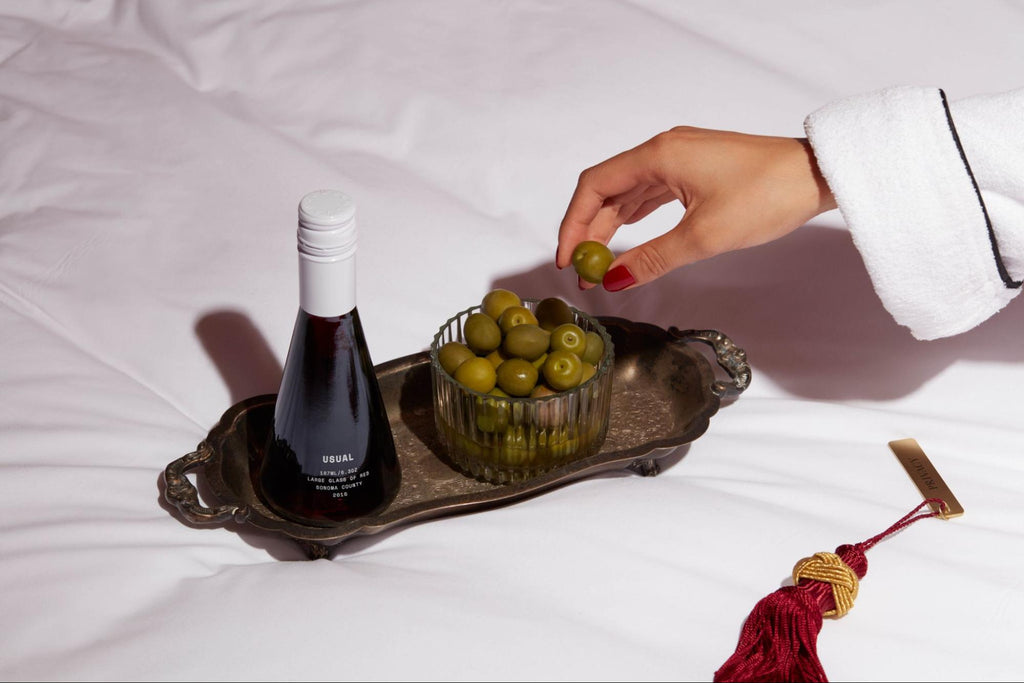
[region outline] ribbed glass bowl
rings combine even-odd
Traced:
[[[544,473],[563,464],[595,454],[600,450],[607,433],[611,403],[611,385],[614,351],[612,340],[602,325],[594,318],[571,306],[576,323],[585,331],[596,331],[604,342],[604,354],[598,363],[596,375],[575,388],[540,398],[497,397],[465,388],[444,370],[438,358],[438,350],[449,341],[465,342],[462,331],[467,317],[480,310],[480,306],[474,306],[453,316],[440,327],[431,344],[430,357],[435,425],[452,463],[465,474],[498,484],[523,481]],[[538,300],[525,299],[523,305],[534,311]]]

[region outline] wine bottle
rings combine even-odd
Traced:
[[[303,197],[299,205],[298,239],[300,302],[274,412],[272,428],[259,471],[260,496],[271,509],[288,520],[315,526],[329,526],[379,510],[392,500],[399,487],[400,473],[392,433],[355,303],[355,259],[356,245],[355,202],[346,194],[332,190],[318,190]]]

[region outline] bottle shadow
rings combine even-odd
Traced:
[[[195,334],[217,369],[229,391],[232,405],[253,396],[277,393],[283,370],[267,341],[248,315],[238,310],[230,309],[215,309],[202,314],[194,324]],[[279,534],[232,521],[214,524],[201,524],[190,521],[172,504],[166,500],[166,483],[162,471],[157,482],[160,506],[183,524],[193,529],[206,531],[225,530],[235,532],[250,546],[264,550],[277,560],[305,560],[305,554],[299,545]],[[193,475],[190,479],[197,490],[200,502],[205,505],[216,505],[217,497],[204,476]]]
[[[249,316],[240,311],[231,309],[220,309],[207,312],[198,318],[194,327],[195,333],[203,347],[212,360],[230,392],[232,403],[257,395],[277,392],[280,386],[283,369],[264,336],[256,327]]]
[[[560,296],[578,308],[596,315],[612,315],[666,327],[715,329],[726,334],[744,350],[753,369],[753,383],[762,372],[790,394],[811,399],[834,400],[854,399],[885,400],[907,396],[958,359],[1013,362],[1024,361],[1024,349],[1018,341],[1024,328],[1024,309],[1011,306],[967,333],[923,343],[894,322],[875,293],[860,256],[846,230],[808,225],[773,243],[722,255],[672,272],[656,282],[624,292],[610,293],[598,288],[580,292],[573,269],[559,271],[550,263],[496,279],[491,286],[510,289],[525,297]]]

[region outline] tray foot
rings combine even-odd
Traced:
[[[302,548],[308,559],[313,560],[328,558],[330,551],[330,547],[319,543],[302,540],[297,540],[298,545]]]
[[[656,459],[649,458],[634,460],[627,468],[641,476],[649,477],[659,475],[662,469]]]

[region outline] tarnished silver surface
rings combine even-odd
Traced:
[[[196,449],[165,467],[165,498],[191,523],[208,524],[232,521],[282,533],[298,542],[310,558],[327,557],[331,547],[353,536],[373,534],[411,522],[506,504],[603,471],[625,468],[649,477],[659,472],[657,457],[704,434],[726,391],[741,393],[751,381],[744,353],[726,335],[713,330],[668,331],[653,325],[608,317],[600,318],[616,345],[610,425],[604,445],[597,454],[568,464],[527,481],[504,485],[492,484],[467,477],[448,464],[434,425],[428,352],[422,352],[377,365],[376,370],[391,423],[402,472],[402,482],[397,496],[383,511],[326,528],[301,525],[278,517],[261,502],[251,478],[261,458],[274,410],[275,394],[251,397],[232,406]],[[185,472],[198,468],[221,506],[204,507]],[[730,381],[717,380],[711,363],[691,344],[696,340],[712,346],[718,364],[727,372]]]

